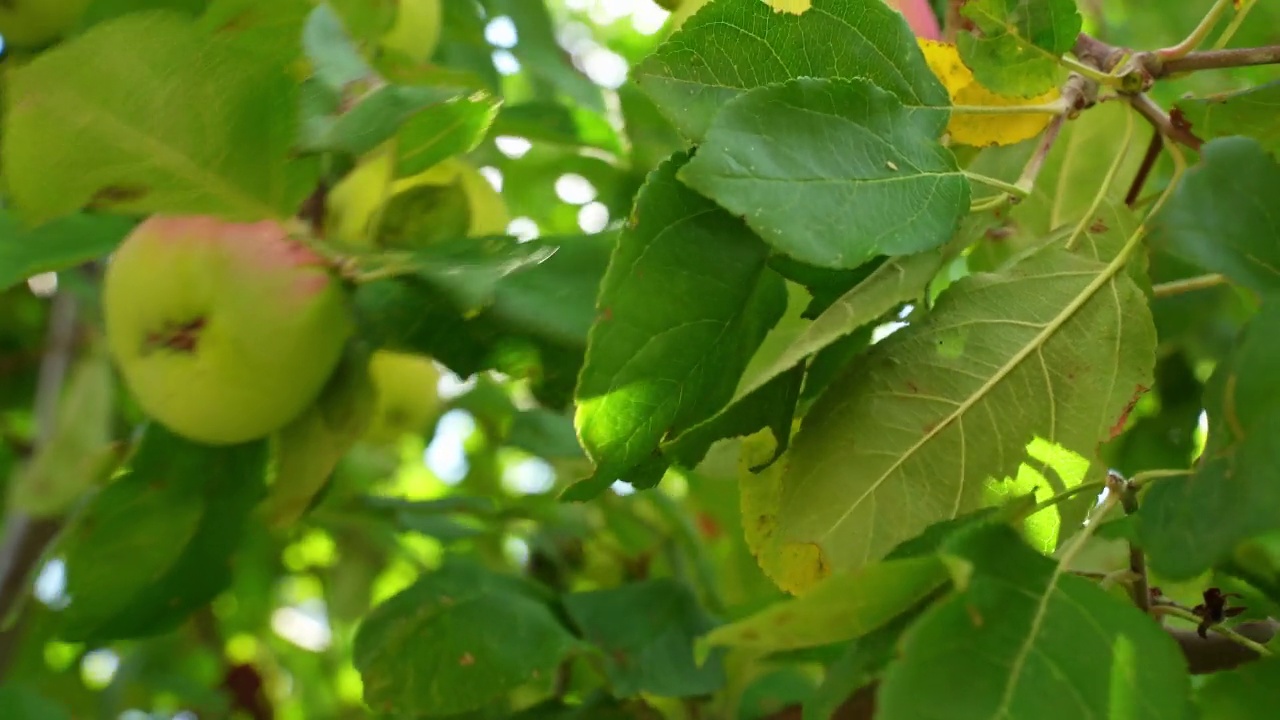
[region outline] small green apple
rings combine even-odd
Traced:
[[[176,433],[206,444],[233,444],[266,436],[282,428],[314,402],[337,365],[354,326],[344,292],[324,260],[275,221],[231,223],[210,217],[153,217],[140,224],[111,257],[104,279],[103,295],[108,347],[142,410]]]
[[[59,38],[77,22],[89,4],[91,0],[0,0],[0,33],[6,44],[24,48],[37,48]]]
[[[400,0],[395,22],[381,40],[382,46],[401,52],[416,62],[425,63],[431,59],[439,43],[442,23],[442,9],[440,0]]]
[[[431,359],[425,356],[385,351],[373,353],[369,370],[377,397],[373,418],[363,438],[374,445],[391,445],[407,434],[423,432],[434,419],[440,405],[437,390],[440,375]]]

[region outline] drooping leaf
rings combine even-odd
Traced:
[[[600,313],[590,335],[586,359],[576,393],[578,407],[575,422],[581,442],[595,465],[594,476],[571,489],[571,497],[588,498],[621,477],[648,487],[661,477],[662,464],[654,459],[660,442],[711,416],[729,400],[748,361],[769,328],[780,318],[787,300],[783,280],[767,268],[768,247],[737,220],[679,182],[675,174],[688,158],[677,154],[651,175],[638,198],[633,223],[621,233],[596,303]],[[636,469],[647,463],[641,475]]]
[[[258,62],[238,51],[232,40],[203,32],[180,14],[144,11],[104,23],[9,73],[7,89],[8,113],[3,142],[5,180],[18,211],[29,222],[40,223],[88,205],[127,213],[204,213],[245,220],[292,216],[317,176],[315,162],[289,159],[296,108],[296,85],[284,67]]]
[[[375,413],[376,395],[368,370],[368,354],[350,346],[314,404],[276,434],[275,474],[263,506],[263,513],[268,523],[278,527],[287,526],[301,517],[324,487],[341,459],[367,428]]]
[[[1175,103],[1176,110],[1190,126],[1191,131],[1204,140],[1235,135],[1249,136],[1258,141],[1263,148],[1273,154],[1280,149],[1280,80],[1249,88],[1201,97],[1184,98]]]
[[[702,665],[695,664],[694,640],[716,625],[687,587],[665,578],[624,585],[613,589],[571,594],[562,599],[568,614],[582,632],[585,640],[594,644],[604,653],[604,663],[614,695],[629,697],[644,693],[668,697],[685,697],[709,694],[720,688],[725,681],[722,652],[713,653]]]
[[[420,715],[446,715],[476,710],[511,689],[549,675],[568,654],[580,648],[577,640],[560,624],[537,588],[519,577],[492,572],[472,562],[450,558],[440,569],[425,575],[414,584],[373,610],[361,624],[354,643],[354,662],[362,677],[365,703],[378,711]]]
[[[397,137],[396,174],[401,177],[417,174],[450,157],[472,151],[479,144],[494,121],[501,103],[486,92],[478,91],[466,97],[458,97],[422,110],[405,121],[401,127]]]
[[[67,593],[73,600],[62,614],[62,637],[72,641],[99,641],[156,635],[175,628],[190,612],[211,600],[231,582],[231,561],[251,511],[264,494],[267,453],[266,441],[223,447],[195,445],[154,424],[148,427],[128,474],[112,483],[94,499],[65,540]]]
[[[341,95],[334,94],[314,83],[303,84],[303,123],[297,149],[308,153],[339,152],[354,156],[363,155],[395,135],[419,117],[437,118],[444,116],[449,123],[451,111],[464,99],[462,89],[450,87],[383,85],[348,104]],[[472,142],[474,132],[468,132],[469,137],[455,144],[464,147]]]
[[[1099,443],[1114,435],[1131,402],[1151,384],[1155,337],[1144,296],[1125,272],[1122,258],[1106,262],[1048,245],[1001,272],[972,274],[951,286],[925,318],[882,341],[831,385],[808,413],[786,460],[775,531],[783,550],[796,547],[818,568],[851,569],[875,560],[897,543],[933,523],[983,506],[1023,483],[1022,472],[1063,449],[1089,463]],[[1047,472],[1042,480],[1027,479],[1054,492],[1083,479]]]
[[[800,79],[747,91],[727,103],[714,120],[693,160],[678,173],[681,180],[736,214],[772,246],[801,261],[828,268],[854,268],[879,255],[906,255],[939,247],[952,237],[970,205],[969,183],[957,166],[954,156],[937,142],[932,117],[915,116],[894,96],[863,80],[826,80]],[[910,214],[897,211],[904,205],[914,208]]]
[[[700,142],[721,107],[744,91],[796,78],[863,78],[897,97],[904,106],[941,108],[923,112],[933,122],[931,137],[938,137],[946,123],[947,92],[930,71],[905,19],[881,0],[816,0],[802,14],[779,13],[764,2],[714,2],[704,7],[636,68],[633,76],[686,137]]]
[[[717,628],[700,641],[706,647],[722,646],[751,648],[761,651],[776,651],[818,646],[860,637],[880,628],[943,585],[948,576],[943,564],[935,555],[878,562],[850,572],[831,575],[800,598],[784,600],[737,622]]]
[[[1007,107],[1046,104],[1060,97],[1056,87],[1034,98],[1011,97],[991,91],[976,81],[971,70],[964,65],[954,44],[921,39],[920,43],[929,66],[946,87],[954,105],[982,107]],[[1017,143],[1037,135],[1046,128],[1054,116],[1047,113],[1001,114],[978,114],[953,111],[946,129],[954,142],[975,146],[1008,145]]]
[[[1139,532],[1152,569],[1176,581],[1193,577],[1228,557],[1239,542],[1280,527],[1280,447],[1272,440],[1280,430],[1280,410],[1274,400],[1280,396],[1280,384],[1273,369],[1280,360],[1277,330],[1280,326],[1280,303],[1270,301],[1251,320],[1231,356],[1219,365],[1206,387],[1204,404],[1210,420],[1208,443],[1192,475],[1159,480],[1145,494],[1141,503]]]
[[[1185,662],[1174,641],[1153,621],[1125,601],[1076,576],[1029,548],[1011,527],[985,524],[954,539],[944,551],[971,565],[967,578],[952,596],[931,608],[902,636],[898,655],[888,666],[877,696],[877,716],[889,720],[932,718],[940,720],[1043,719],[1094,717],[1172,720],[1184,719],[1189,682]]]
[[[106,215],[73,214],[30,228],[11,212],[0,212],[0,292],[37,274],[67,269],[102,257],[112,251],[132,228],[134,222],[130,219]]]
[[[1224,273],[1234,281],[1261,293],[1271,293],[1280,288],[1280,208],[1270,200],[1276,187],[1280,186],[1280,165],[1256,140],[1245,137],[1230,137],[1210,141],[1203,146],[1200,163],[1188,170],[1179,183],[1168,203],[1155,220],[1152,243],[1209,271]]]
[[[739,391],[734,400],[738,401],[770,380],[795,367],[868,323],[875,321],[901,303],[917,300],[923,295],[929,282],[944,264],[944,253],[938,250],[901,257],[884,263],[860,283],[839,298],[807,327],[768,368],[759,373]]]
[[[1058,83],[1065,73],[1057,64],[1057,59],[1072,49],[1083,24],[1074,0],[972,0],[961,7],[961,14],[973,23],[975,29],[958,35],[958,45],[961,56],[978,81],[991,90],[1003,94],[1025,97],[1042,94]]]

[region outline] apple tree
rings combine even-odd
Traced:
[[[357,0],[7,0],[0,12],[0,719],[881,720],[1280,718],[1280,264],[1280,2],[1266,0]]]

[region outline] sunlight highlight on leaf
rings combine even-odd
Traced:
[[[783,12],[796,15],[802,14],[810,9],[812,5],[812,0],[764,0],[777,12]]]
[[[963,62],[955,45],[921,38],[919,43],[930,68],[943,84],[955,105],[986,107],[1012,107],[1022,105],[1041,105],[1058,99],[1060,94],[1057,88],[1035,97],[1024,98],[1005,95],[991,91],[976,80],[972,72]],[[953,141],[972,146],[1011,145],[1036,136],[1050,123],[1054,116],[1048,113],[1006,114],[980,114],[952,112],[947,128]]]

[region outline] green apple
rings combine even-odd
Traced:
[[[6,44],[24,48],[37,48],[57,39],[74,26],[89,4],[90,0],[0,0],[0,33]]]
[[[373,418],[364,436],[366,441],[376,445],[391,445],[407,434],[422,433],[435,418],[440,406],[437,390],[440,375],[430,357],[382,350],[372,356],[369,370],[377,398]]]
[[[143,410],[175,433],[205,444],[234,444],[266,436],[284,427],[316,400],[339,361],[354,326],[345,293],[327,263],[278,222],[231,223],[210,217],[154,217],[142,222],[119,247],[108,264],[104,280],[103,298],[108,346],[126,382]]]

